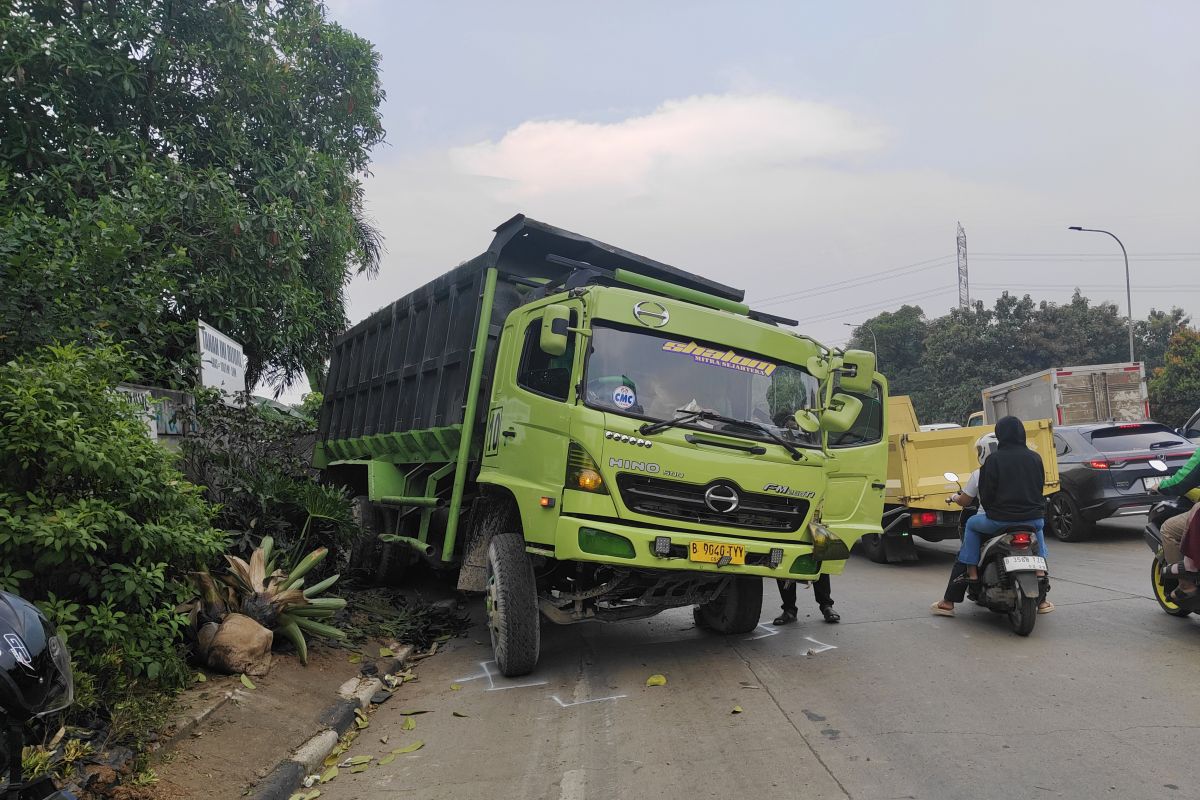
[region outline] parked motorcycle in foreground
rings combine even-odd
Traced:
[[[1048,584],[1046,559],[1035,554],[1038,548],[1036,530],[1025,523],[1015,523],[1001,529],[997,534],[984,542],[978,567],[979,581],[968,589],[967,598],[994,612],[1006,614],[1014,633],[1026,637],[1033,631],[1037,618],[1039,605],[1045,600]],[[944,477],[949,481],[960,483],[957,473],[947,472]]]
[[[0,797],[4,800],[76,800],[70,792],[56,789],[48,777],[25,783],[22,770],[22,751],[25,741],[25,724],[31,720],[59,711],[70,705],[73,699],[73,682],[69,655],[53,624],[32,604],[14,595],[0,591],[0,778],[8,771],[7,784],[0,782]]]
[[[1154,553],[1154,557],[1151,567],[1151,580],[1154,597],[1160,606],[1167,614],[1178,617],[1185,617],[1194,612],[1200,612],[1200,593],[1189,601],[1179,602],[1172,597],[1178,585],[1177,579],[1171,576],[1162,574],[1166,565],[1163,553],[1161,527],[1168,519],[1187,512],[1194,503],[1186,496],[1165,498],[1151,508],[1143,534],[1144,540]],[[1165,475],[1168,470],[1166,463],[1159,459],[1150,460],[1149,465]]]

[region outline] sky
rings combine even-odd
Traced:
[[[387,143],[376,150],[367,184],[367,210],[385,236],[387,250],[378,279],[357,278],[347,290],[353,322],[486,248],[495,226],[519,212],[744,289],[752,306],[802,321],[799,330],[833,346],[846,342],[853,324],[908,302],[938,317],[956,303],[955,232],[960,221],[967,233],[971,297],[990,303],[1004,290],[1063,303],[1078,285],[1088,297],[1125,304],[1125,277],[1119,247],[1105,235],[1067,231],[1069,225],[1109,229],[1129,250],[1134,316],[1178,304],[1200,319],[1200,102],[1199,4],[1192,2],[772,2],[431,2],[332,0],[330,17],[373,42],[381,54]]]

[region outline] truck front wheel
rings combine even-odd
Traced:
[[[722,593],[709,602],[696,607],[694,616],[697,625],[721,634],[738,634],[753,631],[759,623],[763,593],[763,583],[761,578],[734,578]]]
[[[537,600],[536,582],[532,564],[525,551],[524,537],[518,533],[505,533],[493,536],[488,546],[487,561],[486,610],[494,655],[501,675],[510,677],[528,674],[537,665],[540,648],[540,617]]]

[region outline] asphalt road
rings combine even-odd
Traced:
[[[1104,527],[1094,541],[1078,544],[1050,543],[1055,613],[1041,617],[1029,639],[1013,636],[1005,618],[973,605],[960,607],[957,619],[933,618],[927,606],[940,596],[953,559],[949,544],[923,547],[919,564],[881,567],[856,556],[832,585],[842,624],[824,625],[807,591],[800,594],[801,622],[778,630],[766,623],[752,635],[724,639],[695,629],[688,609],[643,621],[559,627],[544,623],[541,666],[533,676],[515,681],[495,677],[483,626],[417,667],[420,679],[379,709],[349,755],[379,755],[419,738],[424,748],[322,787],[324,800],[398,797],[580,800],[584,798],[1077,798],[1183,798],[1200,796],[1200,767],[1194,737],[1200,722],[1200,621],[1165,616],[1148,593],[1150,554],[1138,534],[1140,519]],[[774,586],[765,585],[764,624],[776,614]],[[412,732],[400,728],[405,710],[423,710]],[[647,687],[645,679],[656,672],[667,676],[667,686]]]

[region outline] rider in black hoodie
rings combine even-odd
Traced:
[[[1043,531],[1045,503],[1043,493],[1045,475],[1041,456],[1026,446],[1026,433],[1022,421],[1014,416],[1006,416],[997,422],[995,430],[998,448],[984,459],[979,472],[979,492],[980,512],[967,520],[962,545],[945,598],[932,606],[935,614],[952,616],[955,602],[961,601],[962,585],[956,586],[956,579],[963,574],[970,580],[976,580],[982,541],[1013,522],[1026,522],[1036,531],[1039,556],[1046,557]],[[1039,605],[1039,613],[1048,613],[1055,608],[1048,600]]]

